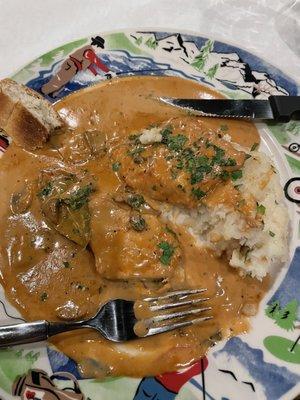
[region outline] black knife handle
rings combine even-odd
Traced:
[[[269,100],[273,113],[275,120],[279,122],[289,122],[291,119],[300,120],[300,96],[269,96]]]

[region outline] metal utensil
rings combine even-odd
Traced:
[[[112,300],[103,305],[95,316],[90,319],[86,320],[70,322],[49,322],[44,320],[40,321],[10,325],[0,327],[0,347],[35,342],[45,340],[52,336],[60,333],[83,328],[91,328],[96,330],[107,339],[116,342],[121,342],[131,340],[140,337],[146,337],[184,327],[206,321],[214,318],[208,315],[200,316],[201,314],[211,310],[211,307],[199,307],[195,305],[208,301],[210,298],[198,296],[207,289],[194,289],[192,290],[183,290],[171,292],[158,297],[151,297],[141,300],[148,306],[149,312],[154,314],[144,319],[136,319],[134,308],[135,302],[121,299]],[[146,329],[143,335],[137,336],[134,329],[137,323],[142,323]],[[165,312],[165,310],[172,310],[172,313]]]
[[[213,99],[209,100],[203,99],[184,99],[161,97],[159,99],[169,105],[178,107],[197,115],[210,117],[233,118],[273,120],[279,122],[289,122],[291,119],[300,120],[300,96],[271,96],[266,100],[241,100],[219,99]]]

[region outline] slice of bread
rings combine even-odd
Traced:
[[[0,81],[0,129],[3,129],[12,139],[16,144],[29,150],[33,150],[42,147],[52,133],[56,130],[62,127],[63,123],[59,115],[48,101],[44,99],[41,95],[25,86],[10,79],[5,79]]]

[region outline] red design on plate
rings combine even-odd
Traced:
[[[177,371],[163,374],[164,375],[159,375],[155,377],[163,386],[174,393],[178,393],[182,386],[194,376],[201,374],[208,366],[208,361],[207,357],[203,357],[202,359],[189,367],[181,371]]]
[[[36,393],[35,392],[27,391],[26,394],[26,398],[29,399],[34,399]]]

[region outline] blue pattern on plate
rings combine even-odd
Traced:
[[[266,398],[268,400],[272,400],[279,399],[284,394],[293,388],[300,380],[300,376],[290,372],[287,368],[278,366],[274,364],[265,362],[263,352],[262,350],[253,348],[244,342],[239,337],[234,337],[228,341],[222,349],[213,354],[214,357],[224,353],[228,356],[236,358],[239,363],[243,365],[256,382],[261,384],[265,392]]]
[[[294,299],[298,300],[299,305],[300,303],[300,291],[299,287],[300,283],[300,247],[296,247],[294,255],[286,275],[282,281],[280,285],[271,298],[268,303],[269,304],[275,301],[279,301],[281,305],[285,305]],[[300,320],[300,315],[298,315],[298,316]],[[300,313],[300,306],[299,311]]]

